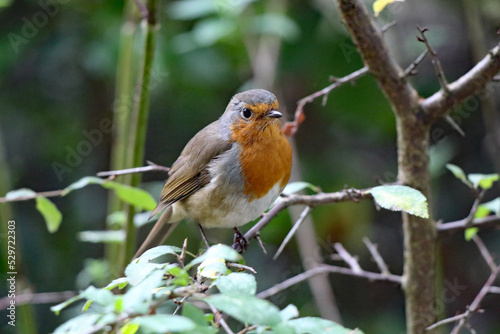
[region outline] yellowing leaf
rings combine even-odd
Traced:
[[[405,0],[377,0],[373,3],[373,7],[374,15],[376,16],[380,15],[379,14],[387,5],[392,3],[396,1],[400,1],[401,2]]]

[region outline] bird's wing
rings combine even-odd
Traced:
[[[153,216],[168,206],[187,197],[210,182],[211,177],[207,167],[212,159],[231,148],[231,143],[223,139],[218,133],[218,121],[212,123],[196,134],[188,143],[177,160],[173,164],[170,172],[170,176],[164,186],[160,198],[160,202],[150,216]]]

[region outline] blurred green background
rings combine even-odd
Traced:
[[[190,138],[200,129],[220,116],[233,93],[252,87],[269,88],[279,97],[281,109],[291,121],[297,100],[329,85],[329,76],[341,77],[364,66],[342,23],[332,0],[292,1],[186,0],[182,1],[159,1],[157,44],[152,75],[150,114],[147,136],[146,159],[169,167]],[[113,118],[113,107],[126,102],[115,99],[120,33],[125,28],[135,32],[133,56],[136,64],[143,45],[138,14],[125,8],[124,1],[0,0],[0,197],[10,190],[25,187],[38,191],[61,189],[82,177],[109,169],[112,134],[105,134],[102,141],[61,174],[55,171],[54,162],[68,166],[68,157],[86,138],[84,132],[99,128],[101,120]],[[395,120],[388,104],[372,77],[366,76],[331,93],[325,106],[319,100],[305,106],[306,119],[295,136],[296,167],[300,167],[302,179],[317,185],[327,192],[349,187],[363,188],[394,181],[397,173]],[[7,206],[2,204],[2,225],[12,218],[16,221],[18,268],[18,292],[46,292],[82,289],[91,283],[106,284],[108,270],[102,261],[103,245],[79,241],[77,232],[105,229],[108,192],[97,186],[90,186],[62,198],[52,199],[64,215],[59,231],[50,235],[32,200]],[[408,66],[425,48],[416,39],[416,24],[430,28],[428,38],[437,51],[449,81],[457,79],[499,41],[500,3],[494,0],[432,1],[408,1],[391,5],[375,20],[382,26],[394,20],[398,23],[386,33],[386,40],[402,67]],[[469,172],[485,173],[500,172],[500,144],[493,139],[500,130],[491,120],[498,118],[498,83],[490,86],[493,99],[488,101],[475,97],[452,114],[467,135],[462,137],[443,121],[436,126],[432,150],[433,216],[446,222],[466,217],[473,201],[473,194],[443,167],[449,161]],[[333,242],[342,242],[351,253],[359,255],[363,268],[377,270],[361,240],[364,235],[380,245],[379,250],[393,273],[402,273],[402,234],[399,214],[377,210],[371,202],[328,205],[312,210],[317,239],[318,254],[329,264]],[[339,276],[329,276],[344,325],[371,333],[404,333],[404,299],[398,286]],[[470,303],[490,273],[473,244],[465,242],[461,233],[440,239],[440,280],[467,286],[460,294],[438,300],[438,309],[449,317]],[[269,254],[264,256],[257,244],[252,242],[244,259],[258,271],[259,291],[303,271],[294,240],[275,263],[271,257],[291,227],[290,217],[284,212],[261,233]],[[4,309],[0,311],[1,333],[48,333],[73,314],[69,310],[56,318],[46,303],[29,308],[18,308],[17,328],[8,327]],[[270,299],[280,307],[296,304],[302,316],[319,314],[306,282]],[[489,311],[471,318],[477,333],[500,332],[499,296],[486,297],[483,307]],[[418,66],[418,74],[411,79],[423,98],[440,89],[429,57]],[[183,224],[167,242],[178,245],[189,235],[191,249],[196,250],[199,236],[194,224]],[[158,172],[143,174],[143,186],[157,198],[166,175]],[[491,251],[500,254],[499,232],[492,229],[480,232]],[[232,243],[232,230],[212,230],[207,235],[212,242]],[[6,295],[6,282],[1,272],[1,296]],[[498,185],[484,200],[498,197]],[[142,240],[148,231],[143,227],[138,234]],[[0,241],[5,246],[5,234]]]

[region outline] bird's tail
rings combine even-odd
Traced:
[[[168,224],[173,212],[172,206],[168,206],[164,211],[150,232],[145,240],[139,248],[135,254],[133,258],[136,259],[149,249],[164,243],[168,237],[178,225],[178,222]]]

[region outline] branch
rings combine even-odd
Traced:
[[[434,49],[431,46],[425,36],[425,32],[429,30],[426,28],[420,28],[417,24],[417,28],[421,35],[416,37],[420,42],[424,43],[431,56],[432,62],[440,84],[441,88],[445,94],[449,94],[448,84],[441,64]]]
[[[263,229],[275,217],[283,210],[293,205],[303,204],[311,207],[312,208],[318,205],[351,201],[357,202],[362,199],[373,199],[372,195],[368,192],[370,188],[361,190],[355,189],[346,189],[338,192],[330,193],[322,193],[314,195],[293,195],[286,197],[281,197],[277,204],[273,207],[249,230],[245,233],[244,238],[248,241],[257,236],[259,231]],[[232,247],[241,252],[241,247],[238,243],[234,243]]]
[[[359,51],[362,58],[369,71],[379,84],[382,90],[390,102],[395,112],[400,115],[408,115],[418,109],[418,95],[416,91],[407,81],[403,71],[391,55],[383,39],[381,30],[373,22],[362,1],[358,0],[336,0],[337,5],[342,16],[342,18]]]
[[[383,259],[378,251],[377,246],[377,245],[372,243],[367,237],[363,237],[363,241],[370,252],[377,265],[378,266],[380,271],[384,274],[390,274],[387,265]]]
[[[450,234],[458,231],[462,231],[470,227],[484,228],[491,227],[498,225],[500,225],[500,216],[488,216],[474,219],[470,222],[468,217],[464,219],[442,224],[437,225],[437,230],[439,235]]]
[[[268,289],[257,294],[257,297],[262,298],[267,298],[280,292],[290,287],[314,276],[326,273],[337,273],[352,276],[365,278],[371,281],[383,281],[401,284],[402,280],[401,276],[390,274],[384,274],[366,271],[356,272],[353,269],[344,267],[329,265],[320,265],[286,280]]]
[[[488,266],[489,266],[492,273],[498,270],[498,266],[496,264],[493,259],[493,257],[489,251],[488,250],[481,238],[476,234],[472,238],[475,243]]]
[[[484,89],[486,86],[500,70],[500,45],[497,45],[478,63],[472,69],[457,80],[447,85],[449,92],[448,94],[442,90],[437,92],[423,101],[422,105],[427,116],[427,122],[431,124],[443,117],[450,110],[466,100],[466,99]]]
[[[348,82],[354,82],[358,78],[369,72],[365,66],[363,68],[341,78],[334,78],[335,82],[321,90],[316,92],[301,99],[297,103],[297,107],[294,116],[294,120],[291,122],[287,122],[284,126],[284,133],[288,136],[293,136],[297,132],[299,125],[303,122],[305,118],[303,110],[304,106],[308,103],[313,102],[316,98],[323,97],[327,97],[330,92]]]
[[[348,252],[344,248],[341,243],[336,243],[335,242],[334,247],[338,254],[343,260],[346,264],[347,263],[354,273],[359,274],[363,272],[363,271],[360,266],[357,259]]]
[[[458,334],[460,330],[465,324],[470,315],[475,312],[478,312],[480,304],[486,295],[493,290],[496,290],[492,286],[497,277],[500,273],[500,267],[495,264],[490,253],[480,238],[476,234],[473,238],[477,246],[483,257],[491,269],[491,273],[489,277],[481,289],[472,302],[463,313],[437,322],[426,328],[429,330],[448,323],[459,321],[457,325],[452,330],[451,334]]]
[[[301,214],[299,218],[290,230],[289,232],[281,244],[275,255],[273,256],[273,260],[276,260],[279,256],[289,241],[293,236],[304,221],[311,209],[311,207],[310,206],[306,206],[306,207]]]
[[[152,162],[148,161],[148,166],[127,169],[112,171],[106,171],[97,173],[97,176],[108,176],[108,180],[115,176],[120,175],[128,174],[149,172],[156,171],[168,172],[169,168],[164,166],[158,165]],[[48,198],[53,197],[57,197],[61,196],[65,193],[66,189],[55,190],[42,192],[38,192],[31,195],[13,198],[14,199],[9,199],[6,197],[0,197],[0,203],[12,202],[23,201],[34,199],[37,197],[44,197]]]
[[[403,75],[406,77],[411,75],[415,75],[417,72],[416,67],[418,66],[428,53],[428,50],[426,49],[419,55],[416,60],[412,62],[404,72]]]
[[[10,298],[6,296],[0,299],[0,309],[6,309],[10,304],[10,300],[15,300],[16,306],[28,304],[41,304],[58,303],[68,299],[78,294],[77,292],[73,291],[62,291],[58,292],[54,292],[32,293],[27,293],[16,295],[14,299]]]
[[[112,176],[116,176],[128,174],[139,173],[155,171],[169,172],[171,168],[159,165],[158,165],[150,161],[147,161],[148,166],[139,167],[119,170],[97,172],[97,176],[101,177]]]

